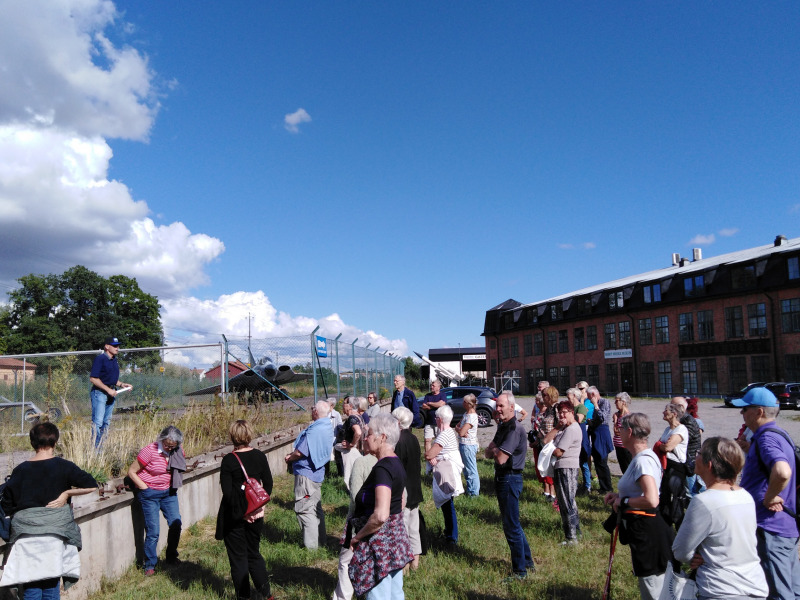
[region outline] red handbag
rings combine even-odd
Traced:
[[[257,479],[249,477],[241,461],[236,452],[231,452],[236,458],[240,465],[244,474],[245,480],[242,486],[247,502],[247,508],[245,513],[245,517],[257,512],[266,504],[270,501],[270,496]]]

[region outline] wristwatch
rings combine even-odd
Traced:
[[[624,497],[622,500],[621,504],[622,504],[627,507],[628,505],[629,507],[629,497]]]

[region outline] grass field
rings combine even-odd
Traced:
[[[507,584],[502,581],[510,572],[510,554],[502,532],[493,484],[493,465],[485,460],[479,461],[481,496],[473,498],[462,496],[456,499],[460,538],[457,549],[448,548],[440,541],[443,525],[441,511],[436,510],[431,499],[430,481],[424,491],[426,500],[421,509],[428,526],[432,547],[421,562],[420,569],[406,577],[404,586],[407,599],[439,600],[561,599],[580,600],[600,597],[608,561],[610,537],[600,526],[609,513],[597,495],[579,498],[579,508],[584,538],[578,546],[569,548],[559,546],[562,537],[559,513],[544,500],[530,464],[526,470],[521,519],[535,559],[537,572],[526,580]],[[311,552],[300,547],[300,529],[293,511],[292,477],[278,476],[267,512],[261,550],[273,578],[273,592],[276,599],[319,600],[330,598],[336,583],[338,540],[344,525],[348,498],[341,479],[333,476],[322,487],[328,535],[328,546]],[[117,581],[105,583],[101,591],[92,596],[92,600],[215,599],[234,599],[227,557],[222,542],[214,540],[215,520],[208,518],[185,530],[180,546],[182,565],[158,570],[155,577],[147,578],[133,568]],[[629,548],[618,545],[611,596],[616,600],[638,599],[636,580],[632,575]]]

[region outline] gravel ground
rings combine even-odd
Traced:
[[[698,416],[705,426],[704,437],[723,436],[734,438],[742,425],[742,417],[739,409],[726,408],[721,400],[701,400],[698,404]],[[663,409],[668,399],[646,399],[634,398],[631,403],[631,412],[644,412],[650,419],[652,430],[650,437],[651,446],[659,438],[666,424],[663,420]],[[784,410],[778,415],[778,423],[796,440],[800,440],[800,411]],[[496,431],[496,426],[479,429],[479,441],[481,448],[485,448],[491,441]],[[516,401],[531,414],[534,403],[534,397],[517,397]],[[609,466],[613,474],[621,475],[614,453],[609,454]],[[524,422],[526,430],[530,430],[530,422],[529,418]],[[612,403],[612,411],[616,410]]]

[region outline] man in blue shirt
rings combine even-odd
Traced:
[[[779,412],[779,407],[776,396],[765,387],[757,387],[748,391],[744,397],[733,401],[734,406],[740,407],[744,422],[753,434],[743,470],[740,485],[751,494],[755,502],[757,527],[756,531],[757,549],[769,586],[769,599],[793,600],[800,595],[800,562],[798,558],[798,529],[794,515],[797,509],[795,464],[793,445],[779,433],[780,429],[775,421]]]
[[[392,411],[402,405],[412,411],[413,417],[411,427],[421,427],[423,424],[419,406],[415,395],[411,389],[405,387],[406,380],[403,375],[395,375],[394,380],[395,390],[392,401]]]
[[[330,403],[320,400],[312,408],[312,422],[309,427],[302,431],[295,442],[294,450],[285,456],[285,462],[292,465],[292,471],[295,476],[294,492],[295,498],[295,510],[303,537],[303,544],[306,548],[313,549],[324,546],[327,538],[324,514],[321,501],[321,487],[325,474],[325,467],[330,459],[334,441],[333,428],[329,415]]]
[[[90,381],[92,385],[90,396],[92,408],[92,420],[95,437],[95,447],[99,447],[105,434],[108,429],[112,415],[116,396],[118,392],[116,388],[120,387],[131,390],[133,385],[119,381],[120,368],[116,357],[119,351],[119,340],[115,337],[106,337],[104,345],[104,351],[94,359],[90,375]]]

